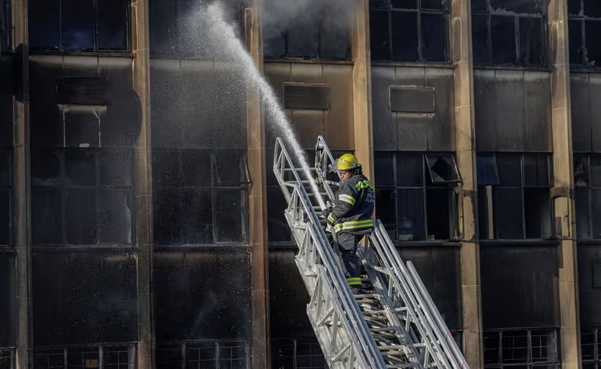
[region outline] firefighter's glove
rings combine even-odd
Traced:
[[[324,216],[328,224],[332,226],[334,225],[335,220],[332,215],[332,210],[333,209],[329,208],[324,211]]]

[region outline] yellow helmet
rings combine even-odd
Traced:
[[[340,171],[348,171],[353,170],[361,166],[358,161],[356,157],[352,154],[348,153],[343,155],[337,160],[337,170]]]

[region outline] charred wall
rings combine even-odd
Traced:
[[[597,73],[573,73],[570,77],[570,82],[572,114],[572,139],[574,152],[583,152],[597,153],[601,151],[601,126],[598,120],[600,109],[598,102],[601,95],[601,76]]]

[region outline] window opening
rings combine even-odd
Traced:
[[[443,0],[370,0],[370,36],[372,61],[429,62],[450,62],[449,47],[449,1]]]
[[[547,43],[546,38],[547,30],[545,8],[540,6],[541,2],[536,0],[517,1],[501,0],[478,0],[472,2],[472,28],[474,63],[482,65],[518,65],[542,67],[547,65]]]
[[[601,64],[601,46],[597,41],[601,33],[601,6],[599,2],[594,0],[568,0],[569,24],[568,22],[569,30],[570,62],[573,66],[583,68],[598,68]]]
[[[601,239],[601,224],[594,220],[601,218],[601,155],[593,154],[575,154],[573,166],[574,174],[575,196],[576,215],[577,237],[581,239]]]
[[[556,329],[510,329],[506,330],[497,330],[484,332],[484,356],[485,368],[524,368],[533,369],[539,366],[549,368],[559,368],[559,362],[557,339],[558,333]]]

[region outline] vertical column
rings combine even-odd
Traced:
[[[265,131],[264,120],[261,113],[260,91],[254,86],[249,86],[247,93],[247,114],[248,160],[249,172],[252,183],[249,195],[249,221],[251,256],[252,321],[252,369],[270,368],[269,315],[268,247],[267,237],[266,162]],[[253,0],[251,8],[245,9],[245,19],[246,45],[257,67],[262,71],[263,65],[263,54],[261,12],[262,0]]]
[[[455,131],[457,164],[463,180],[459,205],[459,225],[462,237],[461,256],[461,271],[463,326],[463,352],[472,369],[483,368],[483,344],[480,273],[480,254],[477,230],[477,200],[475,133],[473,78],[471,34],[471,2],[463,0],[452,0],[452,6],[451,43],[452,57],[455,67],[454,83],[455,99]]]
[[[373,152],[372,100],[371,99],[371,66],[369,24],[369,0],[359,0],[354,2],[354,8],[352,13],[353,21],[352,48],[352,56],[354,64],[353,69],[353,93],[354,139],[355,153],[362,163],[364,173],[370,180],[374,181]]]
[[[560,355],[563,369],[577,369],[581,367],[579,321],[579,304],[577,266],[577,252],[575,218],[571,117],[569,69],[569,47],[567,2],[562,0],[551,0],[549,6],[549,50],[550,50],[552,110],[551,118],[553,150],[553,183],[552,194],[554,206],[555,232],[561,244],[558,251],[559,261],[559,300],[561,335],[559,340],[560,344]]]
[[[152,283],[153,263],[153,243],[152,184],[150,134],[150,72],[149,49],[149,21],[148,0],[133,0],[131,5],[132,33],[132,50],[134,54],[133,73],[134,96],[137,114],[136,118],[139,122],[140,131],[135,144],[135,170],[134,174],[135,210],[135,223],[134,234],[137,253],[137,288],[138,310],[138,340],[137,361],[139,369],[153,368],[155,364],[154,355],[155,337],[154,328]]]
[[[14,146],[13,159],[14,215],[14,235],[16,254],[17,312],[18,316],[17,333],[16,369],[27,369],[31,366],[32,330],[31,299],[31,253],[30,220],[30,185],[29,178],[30,168],[29,153],[30,149],[29,130],[29,90],[28,37],[28,0],[13,0],[12,7],[13,47],[15,51],[14,75],[16,80],[13,98],[13,125],[14,129],[13,142]]]

